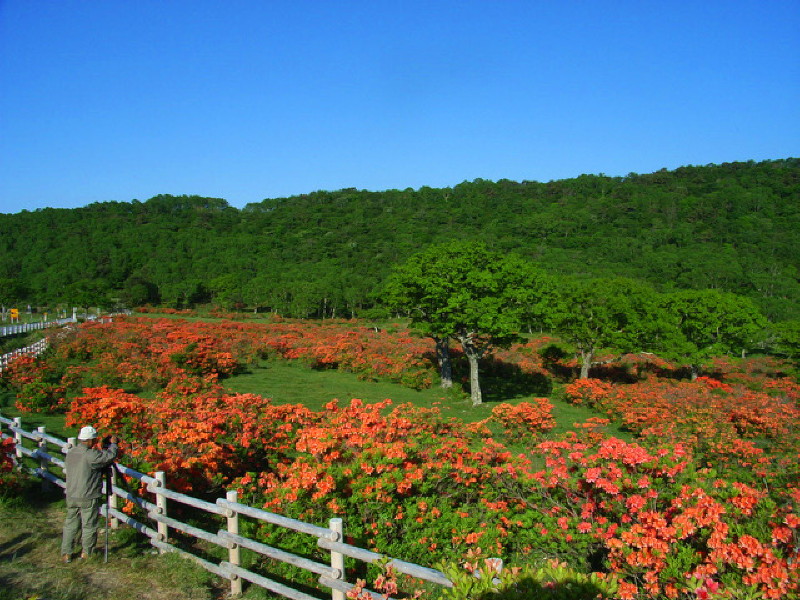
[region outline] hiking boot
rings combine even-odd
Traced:
[[[62,556],[62,562],[65,563],[71,563],[72,559],[71,555],[66,554]]]

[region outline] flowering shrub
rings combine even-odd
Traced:
[[[542,567],[527,565],[523,567],[502,568],[498,559],[481,557],[479,553],[470,553],[467,560],[460,565],[447,564],[441,565],[441,569],[454,584],[453,588],[444,590],[444,597],[454,600],[470,600],[476,598],[493,598],[499,600],[570,600],[615,598],[619,586],[615,577],[597,573],[587,575],[570,568],[567,564],[554,560]]]
[[[612,384],[596,379],[579,379],[566,386],[565,391],[565,396],[568,402],[577,405],[587,405],[591,407],[600,408],[602,402],[609,394],[612,389]]]
[[[532,402],[524,402],[517,405],[502,403],[492,408],[492,418],[503,426],[506,435],[520,440],[528,440],[554,428],[556,424],[552,416],[552,405],[547,398],[537,398]]]
[[[354,373],[363,379],[383,378],[417,389],[431,387],[435,374],[435,367],[430,356],[431,344],[429,340],[413,337],[407,329],[398,329],[393,333],[355,326],[351,323],[331,323],[310,325],[302,323],[279,322],[271,324],[263,333],[259,341],[261,347],[286,359],[303,360],[315,368],[335,368]]]
[[[263,357],[274,356],[290,360],[301,360],[316,368],[337,368],[355,373],[363,379],[386,379],[416,388],[430,387],[437,372],[430,356],[430,342],[410,335],[409,330],[376,331],[347,322],[327,322],[323,324],[307,324],[279,321],[269,325],[249,324],[234,322],[204,323],[165,319],[119,318],[112,323],[83,324],[74,334],[59,342],[49,360],[71,385],[84,384],[74,389],[104,385],[127,388],[133,391],[145,389],[159,390],[175,379],[218,377],[223,378],[238,372],[242,366]]]
[[[15,468],[14,460],[15,454],[15,443],[12,438],[0,439],[0,498],[5,498],[12,497],[18,494],[22,489],[23,477]]]
[[[276,406],[261,396],[228,394],[218,381],[264,355],[303,361],[317,368],[343,368],[366,378],[387,378],[417,387],[429,386],[435,375],[428,344],[397,325],[392,331],[374,331],[350,322],[303,323],[278,320],[270,325],[224,322],[211,324],[131,318],[108,324],[86,324],[60,343],[39,363],[22,364],[5,379],[18,387],[42,378],[39,371],[61,374],[56,384],[77,395],[69,406],[69,424],[89,423],[127,439],[126,459],[142,471],[166,470],[170,486],[193,493],[218,492],[221,486],[237,489],[243,502],[313,523],[337,516],[346,517],[348,541],[406,561],[465,565],[484,556],[502,557],[508,564],[527,565],[523,579],[546,599],[580,588],[621,598],[786,597],[797,595],[800,488],[798,386],[766,365],[739,373],[735,362],[717,365],[715,375],[689,382],[657,377],[658,370],[643,367],[626,383],[582,379],[566,386],[565,398],[623,423],[638,439],[634,444],[604,435],[605,419],[589,419],[564,436],[546,438],[553,425],[551,401],[543,399],[493,406],[491,418],[509,439],[526,441],[529,453],[515,456],[489,432],[486,421],[470,425],[443,418],[436,407],[334,401],[317,413],[299,405]],[[270,525],[243,522],[247,534],[310,557],[319,552],[314,542]],[[536,342],[505,350],[505,360],[518,360],[521,372],[543,375],[546,371]],[[510,580],[502,592],[510,599],[523,588]],[[550,560],[569,563],[571,570],[555,575]],[[146,398],[133,393],[147,388]]]
[[[13,471],[14,465],[13,457],[15,454],[15,443],[13,438],[8,438],[0,440],[0,473],[8,473]]]
[[[679,445],[653,451],[611,438],[591,445],[574,436],[561,441],[543,442],[536,448],[545,455],[547,469],[534,473],[532,478],[544,489],[556,515],[560,515],[558,525],[576,539],[573,528],[600,542],[611,572],[624,576],[620,586],[620,596],[634,598],[639,592],[651,596],[662,594],[674,598],[686,590],[687,577],[701,578],[712,577],[726,586],[755,585],[767,598],[783,598],[797,591],[798,565],[790,559],[797,550],[796,538],[785,529],[790,522],[796,526],[796,511],[777,508],[787,501],[796,507],[796,489],[787,497],[783,491],[777,493],[775,501],[765,492],[740,483],[716,478],[711,470],[698,472],[690,453]],[[579,507],[579,514],[564,514],[563,505]],[[778,533],[769,523],[781,523]]]
[[[11,362],[9,366],[0,375],[0,380],[2,384],[16,392],[16,407],[20,410],[26,412],[64,412],[66,405],[64,397],[67,388],[61,383],[60,374],[46,361],[36,357],[20,356]]]

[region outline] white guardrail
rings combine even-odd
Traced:
[[[310,524],[238,503],[236,490],[227,492],[226,497],[209,502],[168,489],[163,471],[148,475],[118,464],[116,471],[144,483],[152,497],[148,499],[120,487],[115,473],[108,504],[100,509],[103,516],[111,519],[110,528],[118,528],[122,522],[150,538],[150,543],[162,552],[176,552],[194,561],[207,570],[230,581],[232,597],[242,594],[242,579],[292,600],[320,600],[315,597],[242,567],[240,550],[244,548],[256,553],[316,574],[320,585],[331,590],[332,600],[345,600],[345,594],[355,585],[346,581],[344,563],[346,556],[369,564],[388,560],[394,571],[444,587],[453,587],[452,582],[439,570],[398,560],[344,543],[342,518],[331,518],[327,527]],[[64,462],[57,454],[65,454],[76,442],[74,437],[66,441],[46,433],[45,428],[40,426],[35,432],[23,430],[21,418],[10,419],[0,416],[0,438],[14,438],[17,464],[19,469],[37,476],[62,488],[66,485],[64,480],[49,470],[55,465],[63,474]],[[312,536],[317,538],[317,547],[330,553],[329,564],[320,563],[239,535],[239,516],[246,517]],[[169,533],[171,528],[228,550],[228,560],[215,563],[195,555],[170,543]],[[168,516],[169,502],[177,502],[217,516],[224,527],[215,532],[204,530]],[[120,500],[132,502],[143,510],[148,522],[139,521],[118,509]],[[384,600],[387,596],[365,589],[376,600]],[[55,447],[55,453],[50,452],[51,445]]]
[[[0,372],[6,369],[12,361],[21,356],[37,356],[46,350],[48,346],[48,340],[45,338],[27,347],[15,350],[11,352],[0,356]]]
[[[77,319],[73,317],[39,323],[37,323],[0,327],[0,337],[14,335],[34,330],[66,325],[76,323]],[[33,344],[23,348],[18,349],[0,356],[0,372],[7,368],[10,363],[15,359],[21,356],[37,356],[46,350],[48,346],[48,341],[46,337]],[[111,315],[100,317],[92,317],[88,320],[94,321],[107,322],[113,321],[114,316],[121,314],[129,314],[130,311],[123,313],[115,313]]]
[[[58,326],[75,322],[75,319],[71,318],[65,318],[56,320],[43,322],[36,322],[3,326],[0,326],[0,337],[4,337],[21,334],[54,326]]]

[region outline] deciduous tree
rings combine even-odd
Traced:
[[[448,347],[447,340],[454,339],[460,343],[470,367],[470,388],[473,405],[483,402],[479,379],[478,360],[496,346],[506,344],[516,338],[523,314],[535,303],[545,277],[521,257],[492,251],[484,243],[454,241],[431,247],[413,256],[405,263],[394,270],[385,287],[385,300],[393,309],[405,312],[411,317],[413,326],[435,340],[440,362],[443,387],[450,384]]]
[[[580,280],[574,279],[563,281],[552,296],[548,317],[554,329],[567,341],[574,345],[580,356],[580,379],[587,379],[596,353],[603,348],[613,349],[622,353],[660,350],[668,339],[673,339],[675,329],[659,302],[657,293],[647,284],[634,280],[622,278],[602,278],[604,279]]]
[[[703,362],[712,356],[734,353],[739,354],[753,345],[754,337],[766,327],[767,321],[751,300],[732,293],[711,289],[707,290],[688,290],[670,294],[665,297],[664,306],[675,318],[681,336],[672,343],[673,353],[688,363],[694,380],[698,376]]]

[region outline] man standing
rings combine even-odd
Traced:
[[[117,456],[119,439],[115,436],[110,437],[110,444],[107,449],[94,449],[98,436],[97,432],[93,426],[85,426],[80,431],[78,438],[79,442],[67,453],[65,462],[66,484],[66,498],[67,512],[63,532],[61,551],[64,562],[71,562],[74,545],[78,532],[81,532],[82,549],[81,558],[88,558],[95,549],[99,522],[99,509],[103,499],[102,484],[104,469],[110,466]]]

